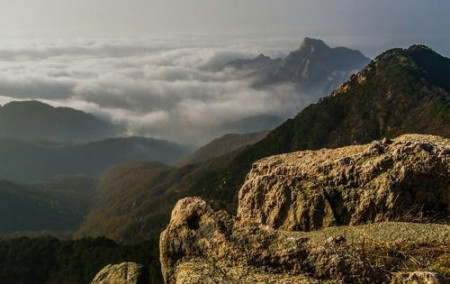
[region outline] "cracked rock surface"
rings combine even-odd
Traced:
[[[338,242],[329,244],[325,247],[310,243],[308,239],[289,236],[268,226],[243,220],[238,220],[223,211],[214,212],[206,202],[199,198],[193,197],[180,200],[174,208],[171,221],[167,229],[161,234],[160,243],[161,262],[163,274],[166,283],[305,283],[314,283],[318,281],[313,277],[328,279],[337,276],[351,279],[351,275],[374,276],[382,278],[386,277],[383,272],[373,270],[363,263],[355,262],[344,253],[348,246]]]
[[[356,225],[370,222],[393,221],[409,221],[419,218],[448,218],[450,209],[450,140],[435,136],[419,135],[405,135],[391,141],[387,140],[375,141],[370,144],[344,147],[337,149],[324,149],[316,151],[306,151],[268,157],[255,163],[239,193],[238,217],[286,230],[306,231],[339,225]]]

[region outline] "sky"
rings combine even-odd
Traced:
[[[127,135],[142,135],[199,145],[223,133],[218,130],[222,124],[234,119],[263,114],[290,117],[312,102],[308,94],[296,94],[291,85],[285,85],[261,90],[252,88],[252,82],[235,73],[220,69],[229,61],[238,58],[251,58],[261,53],[278,58],[296,49],[305,36],[324,39],[330,46],[345,46],[357,49],[372,58],[390,47],[405,47],[415,43],[427,44],[444,55],[450,56],[450,16],[450,0],[330,0],[326,1],[300,0],[35,0],[0,0],[0,105],[12,100],[36,99],[58,106],[68,106],[87,111],[127,127]]]
[[[288,35],[303,35],[355,38],[372,41],[382,41],[381,45],[394,43],[403,44],[408,43],[411,39],[434,45],[441,50],[448,46],[441,38],[449,38],[448,28],[450,24],[450,0],[330,0],[325,1],[307,0],[131,0],[0,0],[0,35],[26,35],[91,36],[108,34],[131,35],[140,35],[152,33],[180,33],[231,34],[250,33]],[[364,47],[364,41],[358,44]]]
[[[325,1],[307,0],[134,0],[0,0],[0,35],[32,34],[73,35],[81,36],[105,34],[127,34],[131,35],[153,33],[253,33],[314,35],[319,36],[372,37],[378,38],[389,37],[402,39],[411,37],[429,42],[438,42],[440,37],[448,37],[450,2],[446,0],[329,0]]]

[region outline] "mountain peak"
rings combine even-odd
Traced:
[[[15,109],[20,108],[29,108],[34,109],[32,108],[47,109],[52,109],[53,107],[49,105],[39,101],[35,100],[30,100],[26,101],[12,101],[7,103],[2,107],[7,108]]]
[[[381,54],[375,58],[375,61],[379,61],[388,60],[393,58],[397,58],[401,56],[413,56],[423,53],[428,53],[438,55],[437,53],[433,51],[431,47],[429,47],[425,45],[417,44],[411,46],[407,48],[393,48],[386,51]]]
[[[323,40],[310,38],[309,37],[305,37],[302,43],[299,48],[299,50],[305,50],[312,51],[322,49],[328,49],[330,48]]]
[[[255,60],[253,61],[261,63],[265,62],[269,62],[273,60],[268,56],[267,56],[262,53],[260,54],[252,60]]]
[[[258,55],[255,59],[260,59],[271,58],[267,56],[266,56],[262,53]]]
[[[413,45],[408,48],[408,50],[413,51],[419,51],[428,50],[432,50],[432,48],[426,45],[420,44],[415,44],[417,45]]]
[[[367,77],[369,73],[374,73],[376,69],[378,74],[379,73],[385,74],[396,70],[395,74],[391,74],[390,77],[408,74],[410,73],[409,78],[414,74],[414,78],[418,81],[414,82],[410,80],[411,85],[415,85],[425,79],[430,83],[446,90],[450,92],[450,59],[439,54],[426,45],[413,45],[408,48],[395,48],[388,50],[375,58],[359,75],[353,78],[358,78]],[[348,82],[342,86],[348,85]],[[417,74],[421,74],[418,78]]]
[[[111,123],[102,120],[91,114],[78,110],[66,107],[54,107],[48,104],[34,100],[29,101],[12,101],[0,107],[0,138],[11,138],[27,140],[52,140],[58,142],[84,142],[102,139],[115,135],[116,129]]]

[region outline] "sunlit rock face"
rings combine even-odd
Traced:
[[[203,200],[197,197],[181,199],[174,208],[169,226],[160,236],[160,251],[162,271],[166,283],[236,283],[240,281],[244,283],[319,283],[314,277],[322,277],[327,278],[336,277],[340,278],[350,275],[360,275],[371,276],[383,279],[387,276],[381,271],[369,269],[365,263],[355,263],[348,257],[339,257],[347,249],[347,245],[338,242],[329,244],[327,249],[310,242],[305,238],[290,237],[282,232],[260,224],[236,219],[223,211],[216,212]]]
[[[347,240],[344,236],[328,237],[323,242],[316,237],[299,233],[293,230],[311,230],[342,224],[357,224],[414,218],[445,218],[449,216],[450,140],[431,135],[405,135],[395,139],[378,141],[364,145],[352,146],[331,150],[305,151],[269,157],[255,163],[240,192],[238,215],[234,217],[224,211],[214,211],[207,202],[198,197],[190,197],[179,200],[172,212],[170,224],[160,237],[160,260],[165,283],[388,283],[416,277],[440,279],[440,275],[426,272],[406,275],[394,274],[399,268],[399,258],[395,251],[396,247],[387,245],[389,237],[396,228],[408,227],[408,223],[380,223],[379,231],[383,231],[377,242],[369,243]],[[403,237],[419,244],[421,240],[412,227]],[[449,243],[445,240],[439,244],[430,244],[429,248],[440,256],[443,252],[438,246]],[[448,226],[443,225],[438,235],[447,236]],[[412,256],[418,252],[411,250]],[[391,252],[387,257],[384,251]],[[404,245],[403,250],[410,249]]]
[[[239,202],[238,217],[266,224],[274,228],[305,231],[338,225],[350,225],[393,220],[409,221],[415,218],[445,218],[449,216],[450,204],[450,140],[435,136],[419,135],[405,135],[393,140],[375,141],[369,144],[333,149],[324,149],[316,151],[306,151],[268,157],[255,163],[239,193]]]

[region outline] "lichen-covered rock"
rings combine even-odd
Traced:
[[[385,139],[365,145],[352,146],[336,149],[324,149],[316,151],[306,151],[268,157],[255,163],[239,193],[238,217],[245,220],[250,220],[285,230],[312,230],[337,225],[350,225],[391,220],[410,220],[416,218],[447,218],[450,214],[450,140],[435,136],[423,135],[405,135],[391,141]]]
[[[162,271],[166,283],[316,283],[319,279],[355,281],[355,275],[360,279],[365,277],[369,279],[387,279],[386,273],[381,270],[373,269],[363,262],[355,261],[354,257],[347,253],[348,247],[344,239],[337,242],[328,243],[326,247],[309,242],[309,239],[290,237],[268,226],[242,220],[237,220],[223,211],[214,212],[206,202],[197,197],[181,199],[173,209],[171,222],[160,238],[160,252]]]
[[[446,218],[450,216],[450,140],[434,136],[418,135],[405,135],[393,140],[376,141],[368,145],[352,146],[331,150],[308,151],[269,157],[255,164],[240,192],[238,216],[234,217],[223,211],[215,211],[203,200],[197,197],[186,198],[179,201],[173,210],[170,223],[160,237],[160,252],[162,271],[166,283],[390,283],[444,283],[434,281],[440,277],[432,273],[394,273],[405,268],[412,270],[427,268],[433,257],[447,256],[449,243],[446,224],[434,240],[424,244],[419,240],[427,238],[410,237],[416,230],[405,230],[401,239],[392,240],[392,228],[385,228],[388,236],[375,240],[354,238],[349,235],[326,235],[322,242],[302,234],[313,236],[311,232],[291,232],[297,230],[304,231],[342,224],[354,225],[369,222],[415,218]],[[389,223],[399,230],[409,223]]]
[[[447,284],[449,283],[445,278],[438,274],[437,273],[421,271],[415,271],[417,272],[399,273],[395,273],[392,279],[391,284]]]
[[[90,284],[148,284],[148,275],[146,271],[142,265],[132,262],[125,262],[119,264],[109,265],[105,266],[95,277]]]

